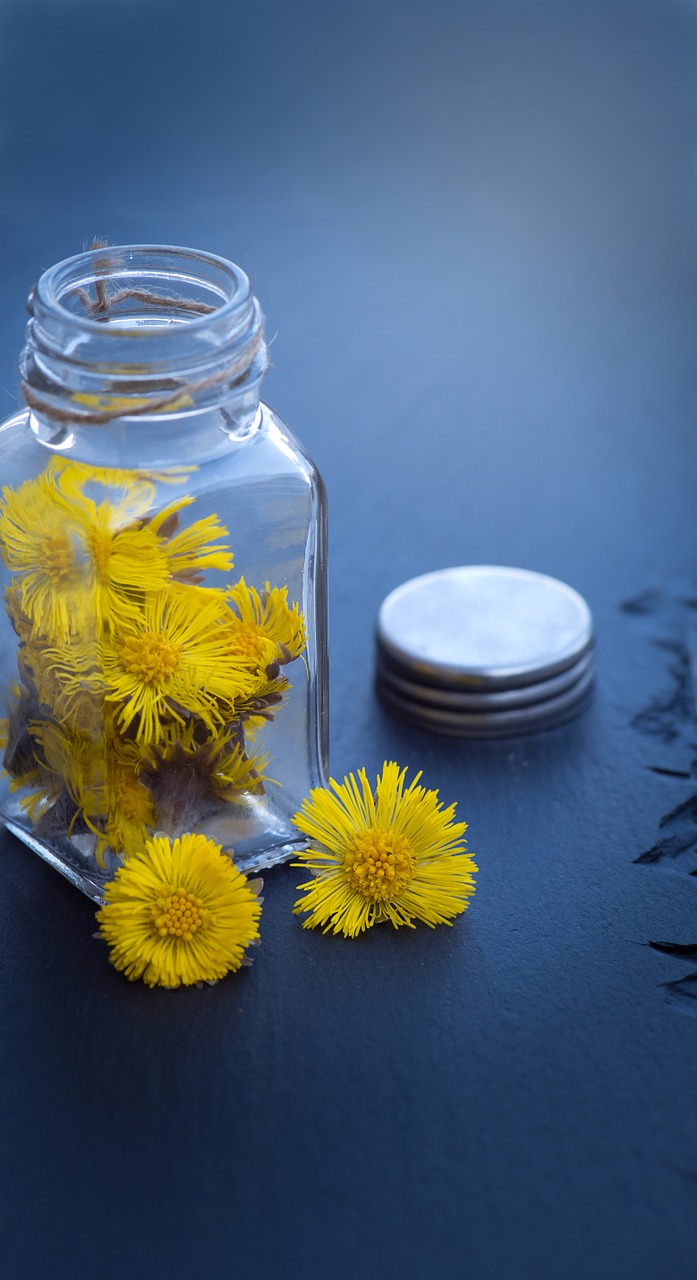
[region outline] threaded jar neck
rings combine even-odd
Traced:
[[[54,265],[41,276],[29,299],[29,320],[20,365],[24,398],[31,410],[35,435],[54,448],[76,430],[147,420],[149,424],[183,413],[206,416],[224,406],[235,416],[235,405],[254,410],[258,404],[260,383],[267,366],[262,314],[245,273],[226,259],[184,248],[152,246],[120,246],[96,248]]]

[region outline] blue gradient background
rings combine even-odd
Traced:
[[[316,459],[329,489],[332,773],[396,758],[460,806],[481,870],[474,906],[451,930],[376,931],[353,944],[302,932],[290,913],[299,873],[286,868],[268,874],[262,945],[253,968],[208,991],[150,992],[118,977],[93,933],[92,906],[7,835],[1,845],[0,1264],[8,1280],[93,1276],[399,1278],[683,1280],[694,1273],[697,1242],[696,986],[689,961],[648,948],[650,939],[697,944],[697,732],[688,677],[695,616],[697,6],[681,0],[527,0],[243,4],[200,0],[0,0],[0,408],[15,409],[26,292],[40,271],[97,236],[203,247],[234,259],[249,272],[275,337],[267,396]],[[373,616],[386,591],[415,574],[453,563],[510,563],[560,576],[586,595],[598,623],[599,677],[595,703],[578,722],[542,735],[495,743],[458,743],[399,727],[378,709],[371,689]]]

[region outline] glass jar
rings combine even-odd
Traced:
[[[325,783],[327,743],[326,535],[324,490],[314,465],[278,417],[259,398],[267,364],[262,315],[244,271],[221,258],[177,247],[99,247],[60,263],[42,275],[29,300],[30,317],[21,365],[25,409],[2,425],[3,493],[0,508],[0,544],[5,602],[0,651],[5,743],[0,815],[9,829],[96,901],[121,861],[152,833],[203,832],[231,853],[244,871],[282,862],[304,843],[290,820],[311,787]]]

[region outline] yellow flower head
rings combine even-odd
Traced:
[[[136,741],[145,745],[159,743],[166,724],[171,718],[183,724],[189,715],[198,715],[211,730],[226,719],[219,706],[219,699],[229,705],[238,696],[242,698],[251,691],[253,680],[238,657],[229,653],[220,621],[223,606],[214,591],[203,596],[199,589],[173,586],[146,599],[138,624],[129,624],[106,638],[101,650],[101,664],[107,686],[107,700],[118,706],[117,722],[124,732],[135,724]]]
[[[93,814],[102,812],[105,804],[106,758],[103,743],[98,745],[92,740],[53,721],[38,720],[30,722],[29,729],[37,749],[36,760],[42,772],[47,771],[59,778],[78,808]]]
[[[128,859],[105,889],[105,904],[97,914],[101,933],[110,946],[112,963],[131,980],[143,979],[150,986],[176,987],[218,980],[241,966],[247,946],[258,941],[261,902],[254,888],[215,842],[202,835],[187,834],[173,841],[160,835],[145,843],[143,850]]]
[[[222,539],[229,535],[216,515],[209,515],[178,531],[179,512],[196,500],[185,495],[154,514],[155,486],[151,477],[134,472],[99,469],[55,458],[38,478],[24,483],[17,489],[5,488],[0,503],[0,548],[5,564],[17,575],[6,601],[13,624],[23,639],[28,629],[57,643],[76,635],[100,637],[136,616],[144,594],[162,589],[172,580],[198,584],[207,568],[229,572],[234,559]]]
[[[286,703],[291,684],[285,676],[278,676],[270,680],[266,675],[257,676],[251,693],[244,697],[236,700],[233,708],[234,714],[243,723],[247,736],[251,737],[267,723],[274,720],[276,715]]]
[[[45,480],[41,479],[28,481],[15,490],[5,486],[0,505],[0,548],[5,565],[16,574],[10,606],[11,612],[15,617],[27,619],[30,625],[53,634],[68,635],[73,629],[72,615],[75,611],[75,596],[81,586],[74,545],[76,530],[73,522],[67,522]]]
[[[203,729],[200,722],[191,721],[183,727],[175,722],[168,726],[163,734],[161,745],[153,752],[149,767],[155,777],[162,772],[171,772],[180,789],[197,775],[206,793],[227,801],[232,801],[250,793],[263,793],[269,759],[267,754],[248,755],[241,734],[225,726],[212,732]]]
[[[430,926],[449,922],[465,910],[474,891],[473,874],[477,869],[463,839],[467,824],[454,822],[455,804],[446,809],[438,801],[438,793],[419,786],[420,773],[405,790],[405,772],[396,763],[385,763],[373,792],[364,769],[345,778],[342,785],[331,780],[329,789],[314,789],[292,821],[311,841],[296,865],[312,870],[314,878],[298,886],[305,894],[294,906],[294,913],[310,913],[302,926],[354,937],[379,921],[390,921],[395,928],[420,920]]]
[[[26,618],[35,632],[60,643],[72,636],[100,635],[117,621],[136,614],[138,593],[163,586],[169,578],[168,563],[156,532],[133,519],[142,506],[142,497],[133,495],[127,486],[118,489],[118,502],[94,502],[70,479],[72,471],[53,468],[15,490],[5,487],[0,505],[0,547],[5,564],[16,574],[9,603],[14,619]]]
[[[202,581],[204,568],[212,568],[227,572],[232,569],[233,557],[227,545],[219,540],[230,537],[228,531],[215,514],[204,517],[179,531],[179,512],[196,500],[189,494],[169,504],[150,520],[150,528],[163,539],[163,549],[167,559],[170,574],[175,580],[196,584]]]
[[[104,851],[108,846],[118,855],[127,857],[140,850],[153,832],[155,817],[152,793],[139,776],[136,770],[120,751],[115,750],[116,742],[111,744],[107,752],[107,773],[105,804],[106,814],[95,814],[96,818],[104,817],[103,829],[92,824],[86,814],[87,825],[98,836],[95,854],[100,865],[104,865]]]
[[[246,795],[263,793],[269,759],[268,754],[249,755],[241,745],[229,743],[219,750],[212,746],[210,768],[211,784],[220,798],[230,802],[237,800]]]
[[[272,663],[284,665],[292,661],[302,653],[306,643],[305,625],[297,603],[290,607],[287,601],[287,588],[271,588],[268,581],[260,594],[242,578],[227,594],[232,608],[230,627],[230,642],[232,647],[245,654],[250,667],[258,673],[264,673]]]
[[[107,731],[113,728],[112,715],[108,712],[102,726],[107,736],[91,738],[53,721],[38,720],[30,722],[29,727],[37,770],[37,778],[53,802],[64,790],[72,803],[72,823],[83,823],[82,830],[92,832],[97,838],[95,853],[98,864],[104,867],[104,851],[109,847],[120,857],[141,848],[153,831],[155,818],[151,791],[139,775],[144,760],[135,743],[109,735]],[[22,785],[30,785],[25,778]]]
[[[152,794],[157,827],[173,836],[199,829],[204,820],[212,814],[219,813],[224,803],[244,804],[251,794],[264,794],[265,769],[269,757],[247,754],[241,730],[224,726],[211,733],[200,720],[191,720],[183,725],[174,722],[164,726],[160,745],[149,748],[140,775]]]
[[[56,720],[71,730],[96,740],[102,738],[104,731],[104,682],[97,664],[98,652],[95,644],[76,639],[57,648],[45,646],[42,641],[31,641],[21,646],[18,653],[18,665],[23,678],[41,709],[48,709]]]
[[[100,807],[103,803],[105,776],[104,752],[99,750],[93,742],[52,721],[30,719],[24,723],[24,731],[13,754],[11,791],[29,789],[20,799],[20,805],[35,825],[43,824],[45,833],[58,834],[54,824],[58,823],[62,834],[70,836],[76,828],[82,832],[87,830],[84,820],[85,812]],[[34,769],[25,768],[29,752]]]

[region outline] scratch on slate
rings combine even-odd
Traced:
[[[654,697],[646,707],[634,715],[631,724],[638,731],[668,744],[680,743],[683,750],[697,747],[697,635],[694,624],[697,599],[693,588],[686,587],[680,592],[668,593],[656,587],[647,589],[621,604],[622,611],[637,618],[656,618],[662,630],[669,624],[673,639],[659,639],[654,634],[653,643],[668,656],[667,673],[672,685],[669,692]],[[697,877],[697,791],[662,816],[659,826],[661,835],[654,845],[636,858],[635,863],[657,866],[681,859],[680,868]],[[691,970],[681,978],[663,984],[666,1002],[697,1016],[697,967],[697,943],[651,941],[648,945],[658,951],[689,964]],[[685,769],[656,764],[647,766],[655,774],[686,781],[697,776],[697,755],[693,755],[692,763]]]
[[[673,660],[668,667],[673,681],[672,691],[665,697],[657,697],[646,708],[635,715],[631,722],[634,727],[647,734],[659,737],[666,742],[671,742],[680,736],[682,727],[694,723],[696,714],[691,653],[687,646],[679,641],[660,640],[654,643],[672,655]]]
[[[678,980],[663,985],[666,992],[666,999],[668,1003],[677,1005],[687,1012],[697,1015],[697,972]]]
[[[682,978],[663,984],[667,1002],[678,1006],[688,1012],[697,1016],[697,969]],[[649,944],[653,949],[676,958],[686,960],[697,960],[697,944],[688,944],[652,941]]]
[[[683,770],[678,770],[656,765],[648,765],[647,768],[651,771],[664,776],[687,780],[692,776],[691,772]]]
[[[697,961],[697,943],[693,944],[689,944],[655,941],[650,941],[649,946],[660,952],[681,958],[694,959]]]
[[[664,599],[664,594],[659,588],[649,588],[621,603],[619,607],[623,612],[634,615],[643,616],[655,613],[660,607]]]
[[[697,858],[697,793],[695,793],[661,818],[659,827],[667,833],[649,849],[639,855],[634,861],[639,864],[650,865],[668,860],[673,860],[689,852],[694,852]]]

